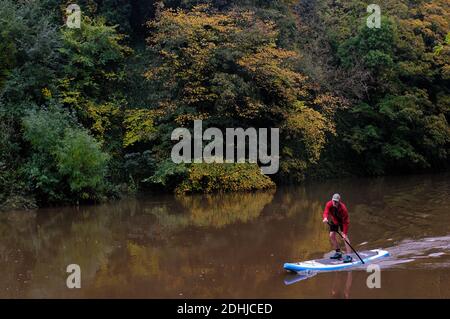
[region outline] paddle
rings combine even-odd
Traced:
[[[343,236],[340,232],[338,227],[337,232],[345,242],[353,251],[358,257],[361,260],[362,264],[366,264],[365,263],[358,253],[357,252]],[[334,224],[332,224],[328,221],[327,220],[328,225],[332,226]]]

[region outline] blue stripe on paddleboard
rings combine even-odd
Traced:
[[[336,270],[348,268],[354,266],[360,265],[362,264],[360,260],[356,262],[348,263],[344,263],[339,265],[327,267],[300,266],[300,265],[292,263],[285,263],[284,265],[284,269],[292,271],[311,270],[318,270],[322,271],[331,270]],[[374,256],[369,257],[363,260],[365,263],[382,257],[386,257],[390,255],[387,251],[382,254],[378,254]]]

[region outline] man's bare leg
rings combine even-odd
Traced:
[[[336,233],[334,232],[330,232],[329,235],[330,241],[333,248],[333,249],[337,250],[339,249],[339,245],[337,240],[336,237]]]
[[[347,254],[351,254],[352,252],[351,248],[347,243],[347,242],[351,244],[349,238],[349,237],[344,235],[345,240],[346,238],[346,242],[344,241],[345,242],[346,252]]]

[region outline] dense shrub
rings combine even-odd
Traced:
[[[250,191],[273,188],[275,185],[269,177],[261,173],[260,169],[257,164],[243,163],[232,164],[230,163],[201,163],[199,164],[192,164],[189,168],[188,172],[184,180],[176,189],[176,193],[200,193],[227,192]]]
[[[105,175],[107,167],[108,155],[102,151],[99,143],[82,128],[74,125],[74,120],[65,112],[54,107],[46,110],[30,111],[23,119],[25,141],[30,143],[32,152],[29,160],[25,167],[24,173],[31,188],[39,195],[39,200],[46,202],[61,201],[98,200],[105,192]]]

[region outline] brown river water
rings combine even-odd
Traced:
[[[182,197],[170,195],[146,195],[95,206],[45,208],[33,211],[0,212],[0,298],[450,298],[450,174],[432,175],[327,181],[292,187],[281,187],[274,191],[256,193]],[[349,234],[353,245],[357,250],[383,248],[392,255],[377,262],[381,268],[381,288],[367,288],[366,281],[369,275],[364,266],[348,271],[324,272],[298,282],[298,276],[283,271],[283,263],[319,258],[330,252],[327,227],[323,225],[321,216],[324,204],[335,191],[340,193],[349,210],[351,224]],[[78,264],[81,269],[81,289],[70,289],[66,287],[67,267],[71,264]]]

